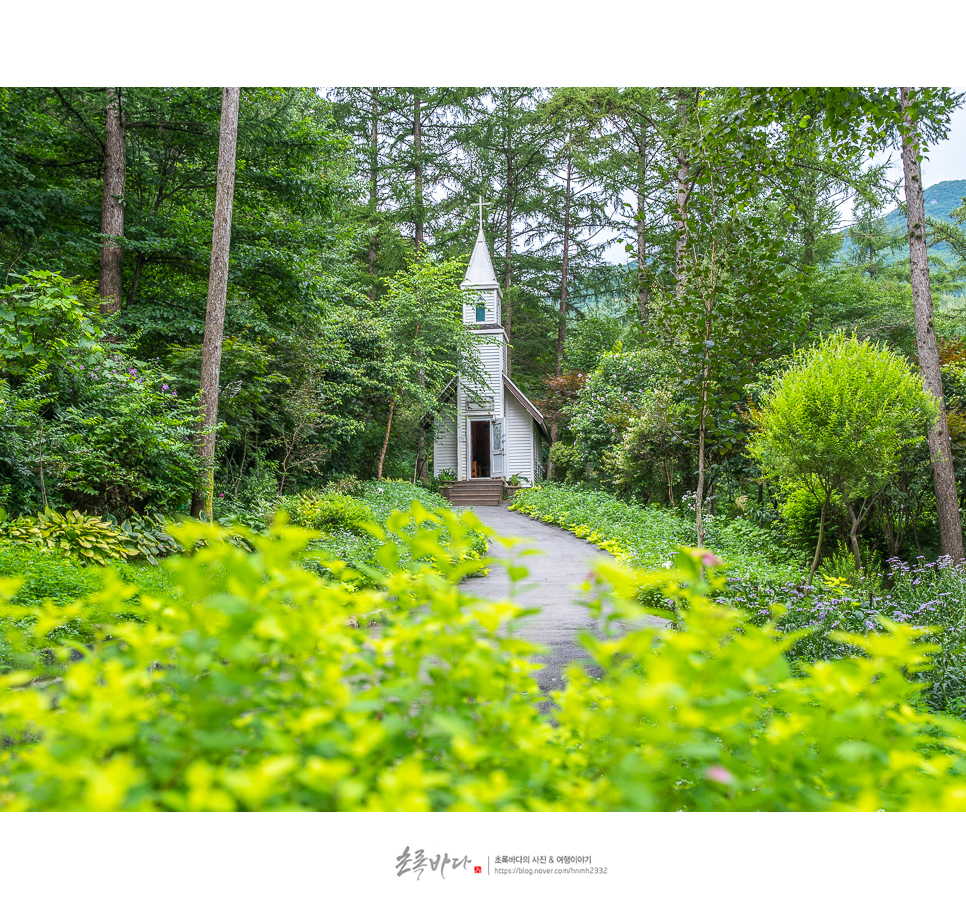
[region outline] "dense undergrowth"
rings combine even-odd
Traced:
[[[406,482],[358,483],[358,497],[323,491],[294,495],[262,507],[259,515],[251,515],[252,532],[264,532],[273,518],[281,515],[312,532],[303,565],[330,579],[337,579],[357,588],[376,585],[390,567],[413,568],[433,567],[433,559],[412,559],[408,540],[419,528],[436,530],[440,546],[451,546],[455,538],[442,521],[411,520],[402,536],[386,527],[392,518],[417,503],[429,516],[452,507],[437,495]],[[10,598],[11,609],[30,605],[63,606],[96,595],[113,575],[139,593],[144,591],[155,597],[169,597],[175,589],[168,568],[150,564],[144,559],[115,559],[107,566],[91,565],[85,557],[34,543],[18,543],[0,536],[0,578],[17,578],[19,587]],[[94,638],[90,609],[85,615],[59,620],[53,637],[62,642],[90,643]],[[486,551],[486,538],[479,524],[467,517],[465,527],[469,546],[458,550],[469,559],[482,557]],[[15,662],[10,642],[0,637],[0,670]],[[28,614],[8,614],[8,621],[22,629],[31,622]],[[136,616],[137,597],[131,597],[125,617]],[[248,545],[239,537],[234,538],[242,545]]]
[[[318,560],[314,564],[321,574],[333,574],[358,584],[373,585],[387,570],[385,560],[397,558],[403,566],[410,561],[408,545],[403,537],[385,528],[390,516],[400,509],[409,509],[415,502],[432,514],[453,508],[448,501],[423,487],[406,482],[384,480],[361,483],[357,495],[343,495],[328,493],[307,493],[282,502],[280,509],[288,514],[292,522],[320,531],[310,545],[320,559],[337,561],[335,567]],[[487,544],[483,531],[471,526],[469,532],[474,535],[469,548],[461,551],[468,554],[466,558],[479,558],[486,554]],[[443,522],[441,538],[446,545],[451,537]],[[387,540],[397,548],[387,556],[384,547]],[[412,522],[410,531],[417,525]]]
[[[777,633],[793,637],[785,653],[800,674],[808,663],[857,655],[857,647],[835,639],[842,630],[861,636],[887,631],[882,618],[909,625],[921,639],[935,642],[923,702],[935,711],[966,715],[966,565],[952,565],[947,557],[930,564],[920,557],[913,565],[894,558],[882,577],[832,574],[849,566],[819,573],[812,588],[805,584],[806,563],[779,562],[780,550],[770,549],[770,534],[741,519],[727,523],[711,522],[707,529],[707,546],[723,559],[726,579],[717,599],[748,610],[757,624],[772,622]],[[679,547],[694,543],[694,525],[666,511],[632,505],[601,492],[547,483],[518,493],[511,508],[564,528],[601,546],[627,565],[647,571],[665,567]],[[642,596],[653,601],[653,593],[645,585]]]
[[[535,706],[534,647],[508,629],[524,612],[511,603],[472,599],[459,585],[481,562],[457,560],[471,552],[475,537],[451,511],[434,515],[452,537],[445,547],[424,510],[390,515],[388,526],[414,560],[431,559],[435,565],[415,572],[393,567],[370,589],[319,578],[302,565],[310,534],[292,526],[245,536],[252,553],[224,539],[209,525],[186,523],[179,532],[187,547],[205,543],[193,556],[174,556],[162,563],[174,586],[167,595],[135,594],[107,567],[102,589],[72,604],[25,610],[0,599],[0,623],[28,612],[33,626],[7,634],[17,651],[42,644],[63,669],[54,679],[43,660],[0,676],[0,808],[7,810],[682,810],[966,809],[966,723],[916,710],[923,651],[908,627],[895,623],[883,635],[841,638],[863,648],[867,655],[822,662],[795,676],[782,653],[791,640],[709,599],[721,586],[704,578],[697,555],[681,552],[671,568],[643,577],[612,564],[599,570],[596,613],[624,620],[624,630],[585,643],[604,675],[598,680],[572,665],[552,719]],[[681,613],[682,629],[656,632],[639,624],[646,610],[633,598],[642,580],[674,601]],[[87,647],[49,642],[59,621],[85,617],[98,638]],[[352,625],[376,613],[384,625],[376,633]],[[0,590],[9,597],[19,586],[3,580]],[[138,620],[122,621],[134,602]]]

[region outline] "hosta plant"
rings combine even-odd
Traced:
[[[157,566],[159,559],[176,552],[180,551],[180,546],[167,529],[173,523],[160,515],[148,513],[142,516],[135,514],[120,524],[120,528],[128,545],[136,550],[137,555],[144,557],[150,564]]]
[[[129,558],[138,555],[138,550],[132,543],[131,535],[127,534],[116,525],[97,516],[89,516],[72,509],[63,514],[48,507],[33,517],[21,517],[6,523],[4,527],[4,536],[15,542],[30,543],[77,557],[83,562],[93,562],[103,565],[112,560]]]

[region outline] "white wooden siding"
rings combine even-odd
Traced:
[[[502,329],[497,334],[477,333],[478,348],[484,370],[485,379],[488,385],[488,392],[479,394],[480,397],[492,397],[492,405],[486,412],[486,416],[498,418],[504,416],[503,395],[504,350],[502,346]],[[463,388],[469,399],[474,399],[468,387]]]
[[[541,461],[541,440],[539,431],[536,422],[531,419],[532,439],[533,448],[532,453],[534,476],[533,482],[544,479],[544,475],[545,471]]]
[[[535,482],[534,469],[534,425],[531,416],[511,392],[505,391],[506,415],[506,441],[507,477],[517,474],[526,478],[529,484]]]
[[[468,454],[467,430],[465,406],[465,401],[467,394],[467,389],[460,380],[457,390],[458,417],[456,421],[456,441],[457,463],[456,469],[458,481],[467,479],[469,470],[467,452]]]
[[[441,417],[436,419],[434,444],[433,467],[434,474],[438,474],[442,470],[450,470],[457,474],[457,447],[456,420],[449,417]]]

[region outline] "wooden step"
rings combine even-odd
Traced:
[[[474,479],[459,481],[453,484],[450,491],[449,498],[454,505],[464,506],[471,505],[499,505],[503,499],[504,483],[502,479]]]

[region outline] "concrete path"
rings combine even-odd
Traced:
[[[517,635],[548,647],[549,654],[536,659],[545,665],[536,675],[542,691],[546,692],[563,687],[562,669],[571,661],[586,659],[586,651],[575,642],[577,632],[591,628],[596,624],[581,601],[587,597],[580,589],[597,560],[610,557],[605,551],[568,532],[507,509],[507,505],[474,507],[473,511],[480,520],[501,536],[525,539],[515,550],[491,541],[490,552],[496,558],[510,558],[522,548],[540,550],[538,554],[525,556],[518,561],[529,569],[529,577],[517,583],[515,599],[520,605],[543,608],[541,613],[523,620]],[[487,577],[470,579],[465,586],[469,594],[499,601],[510,597],[511,583],[505,568],[495,565]],[[665,626],[667,621],[657,617],[649,617],[655,626]]]

